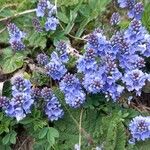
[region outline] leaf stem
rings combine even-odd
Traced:
[[[82,119],[83,113],[83,109],[81,109],[80,117],[79,126],[79,147],[81,150],[81,145],[82,135],[81,137],[82,131],[81,133],[82,125]]]
[[[36,11],[36,9],[29,9],[31,10],[27,10],[19,13],[14,14],[14,15],[3,18],[0,19],[0,22],[13,18],[27,14],[32,13]]]

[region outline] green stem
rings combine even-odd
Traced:
[[[0,22],[5,21],[12,18],[16,18],[16,17],[24,15],[35,12],[37,10],[35,9],[30,9],[32,10],[28,10],[18,13],[14,14],[14,15],[3,18],[0,19]]]

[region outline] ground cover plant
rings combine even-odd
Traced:
[[[0,0],[0,149],[9,150],[28,150],[32,149],[37,150],[99,150],[148,150],[150,146],[150,68],[150,25],[149,15],[150,11],[150,4],[149,0],[66,0],[16,0],[8,1]]]

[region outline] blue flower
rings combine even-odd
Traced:
[[[146,27],[143,27],[141,22],[138,20],[134,20],[136,19],[132,20],[130,24],[128,29],[125,31],[125,35],[124,36],[128,43],[134,44],[134,43],[138,42],[142,42],[145,38],[145,34],[147,34],[147,32],[145,28]]]
[[[67,51],[68,47],[68,44],[66,42],[62,41],[61,41],[57,44],[56,49],[57,53],[58,52],[60,58],[63,63],[67,63],[69,59],[69,56]]]
[[[37,17],[43,17],[45,14],[45,12],[48,6],[49,1],[47,0],[40,0],[37,6],[36,13]]]
[[[134,119],[130,122],[129,127],[130,132],[133,140],[131,141],[142,141],[140,140],[145,141],[146,139],[150,139],[150,118],[149,116],[145,117],[141,116],[136,116],[138,117],[132,118]]]
[[[75,91],[82,88],[81,87],[78,77],[77,79],[76,76],[72,74],[68,73],[69,74],[66,74],[60,82],[59,85],[60,90],[64,92],[65,93],[70,93],[74,94],[74,90]]]
[[[38,54],[36,59],[38,63],[39,64],[44,66],[44,65],[48,64],[49,60],[49,57],[45,54],[41,53],[39,54]]]
[[[30,81],[21,77],[16,77],[14,80],[12,88],[12,95],[15,95],[17,93],[26,93],[30,94],[31,92],[31,85]]]
[[[32,21],[32,23],[37,32],[42,32],[43,30],[39,20],[37,18],[33,18]]]
[[[124,55],[121,57],[120,58],[119,62],[121,63],[119,64],[121,68],[122,67],[124,70],[125,68],[125,71],[137,69],[137,68],[140,69],[144,67],[145,67],[145,63],[144,58],[143,58],[136,54],[132,55]]]
[[[15,40],[11,41],[10,39],[10,44],[13,50],[16,51],[21,51],[25,49],[25,45],[21,42],[23,41],[13,41]]]
[[[25,37],[25,33],[21,31],[20,30],[15,24],[11,23],[10,22],[7,26],[7,27],[9,34],[10,38],[9,42],[11,45],[12,49],[16,51],[20,51],[25,49],[25,46],[21,40]]]
[[[104,85],[104,82],[101,76],[97,73],[93,74],[95,73],[91,74],[86,74],[84,77],[83,83],[82,83],[87,92],[95,94],[96,93],[100,93],[101,92]]]
[[[133,91],[135,90],[137,95],[140,95],[141,94],[141,90],[142,88],[146,83],[145,84],[146,80],[149,80],[149,76],[145,73],[144,74],[141,70],[135,69],[136,70],[127,71],[129,72],[125,73],[124,77],[122,77],[122,80],[125,84],[128,91]]]
[[[41,98],[41,89],[37,87],[33,87],[31,91],[31,96],[34,100],[38,100],[36,99]]]
[[[96,55],[93,49],[88,49],[84,55],[80,57],[77,61],[77,66],[78,72],[83,73],[89,73],[94,71],[97,70],[98,66],[96,60]]]
[[[55,80],[60,80],[64,75],[67,71],[67,70],[63,64],[62,63],[57,54],[58,53],[53,52],[51,55],[51,59],[49,63],[45,66],[45,68],[47,75],[48,75],[54,79]]]
[[[124,87],[118,84],[114,83],[110,85],[109,84],[105,85],[105,88],[104,92],[106,95],[106,99],[107,97],[109,101],[110,97],[113,101],[117,101],[121,96],[122,92],[123,94],[124,88]]]
[[[116,12],[112,14],[111,19],[110,21],[111,25],[116,25],[120,23],[120,18],[121,20],[119,13]]]
[[[14,117],[18,120],[16,121],[19,121],[26,117],[26,114],[30,113],[30,110],[32,105],[34,101],[31,97],[32,96],[24,93],[16,93],[11,100],[9,104],[9,105],[5,111],[7,115],[11,117]]]
[[[80,107],[85,101],[86,97],[85,93],[81,90],[78,90],[74,91],[74,93],[69,93],[69,92],[65,94],[65,98],[66,104],[67,104],[71,107],[76,108]]]
[[[118,3],[121,8],[133,9],[131,8],[133,8],[135,4],[135,0],[118,0]]]
[[[52,95],[52,90],[50,88],[44,87],[41,92],[42,99],[43,97],[45,101],[46,99],[46,101],[50,99],[51,99],[53,94]]]
[[[95,53],[99,54],[97,55],[102,55],[106,53],[105,51],[108,49],[109,45],[109,43],[106,38],[102,33],[100,33],[94,32],[90,34],[87,39],[87,47],[86,45],[87,49],[94,49],[95,51]]]
[[[9,31],[10,41],[21,41],[21,39],[25,37],[25,33],[21,31],[20,30],[14,23],[10,23],[7,25],[8,33]]]
[[[144,7],[142,3],[143,2],[140,2],[136,4],[133,8],[134,9],[131,9],[128,13],[129,18],[134,18],[138,20],[140,20],[142,16],[143,10],[144,12]]]
[[[53,17],[49,17],[48,19],[47,17],[47,20],[45,24],[45,27],[46,31],[53,30],[53,31],[56,30],[58,23],[59,25],[59,20],[57,18]]]
[[[47,115],[49,120],[51,121],[58,120],[60,117],[61,119],[64,114],[64,112],[61,108],[61,105],[58,100],[56,96],[55,98],[54,94],[53,97],[46,103],[45,110],[45,114]]]
[[[6,109],[9,105],[9,101],[10,101],[7,97],[3,96],[0,96],[0,108],[4,109],[2,110],[6,110]]]

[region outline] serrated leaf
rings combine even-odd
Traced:
[[[0,57],[2,57],[0,61],[0,64],[2,68],[3,73],[6,74],[11,73],[18,69],[22,67],[24,62],[23,61],[25,57],[26,56],[22,53],[13,53],[11,49],[9,48],[5,49],[3,49],[3,53],[4,52],[2,56]]]
[[[28,41],[29,41],[29,45],[35,47],[33,48],[41,47],[43,50],[46,46],[46,40],[47,42],[45,35],[43,35],[40,33],[36,32],[32,32],[29,36]]]

